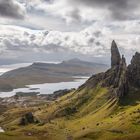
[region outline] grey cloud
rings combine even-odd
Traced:
[[[131,31],[130,27],[132,27],[132,22],[134,21],[130,21],[124,25],[128,27],[128,29],[124,27],[121,23],[121,27],[122,25],[121,32],[123,33],[122,37],[119,31],[115,31],[115,36],[111,30],[111,28],[115,25],[113,24],[110,25],[112,26],[108,26],[96,24],[89,27],[80,32],[63,32],[53,31],[47,32],[43,30],[44,31],[39,31],[34,34],[34,32],[23,29],[23,31],[19,30],[16,34],[9,32],[9,35],[5,36],[0,42],[0,43],[3,48],[0,49],[1,53],[5,52],[5,57],[9,57],[10,52],[14,58],[17,54],[28,54],[28,52],[31,58],[32,54],[36,54],[37,57],[39,53],[40,54],[43,53],[50,54],[54,54],[55,52],[56,56],[54,57],[59,57],[57,54],[61,54],[60,58],[62,58],[62,54],[64,54],[68,52],[70,54],[74,53],[75,54],[91,56],[100,57],[108,57],[108,56],[110,52],[110,44],[113,39],[115,39],[119,44],[119,46],[125,48],[125,50],[133,50],[140,51],[139,47],[140,41],[137,34],[133,33],[133,31],[129,33],[128,35],[127,30]],[[137,24],[132,28],[138,29],[139,26]],[[137,39],[133,41],[135,42],[129,42],[133,38],[132,37]],[[3,33],[8,32],[7,27],[6,28]],[[140,34],[140,29],[139,32]]]
[[[69,3],[72,3],[73,5],[77,4],[78,5],[82,5],[94,8],[95,7],[108,10],[110,11],[110,14],[111,18],[121,20],[127,19],[131,19],[134,18],[134,13],[133,13],[138,7],[139,9],[140,3],[139,5],[139,0],[73,0],[69,0]]]
[[[76,9],[76,8],[71,11],[72,12],[67,13],[67,16],[72,17],[73,20],[76,21],[80,21],[81,19],[80,13],[79,9]]]
[[[89,44],[93,44],[95,40],[94,38],[89,38],[88,43]]]
[[[97,47],[98,46],[101,46],[101,43],[100,42],[96,42]]]
[[[52,3],[54,1],[52,0],[41,0],[44,2]]]
[[[14,0],[0,0],[0,15],[4,17],[8,17],[18,19],[23,19],[25,17],[25,13],[24,9],[19,3]]]
[[[93,34],[97,37],[97,38],[101,36],[102,33],[100,32],[102,31],[98,31]]]

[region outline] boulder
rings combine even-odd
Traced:
[[[38,122],[37,121],[33,115],[32,112],[29,112],[25,114],[25,116],[24,114],[20,120],[19,125],[25,125],[30,124]]]

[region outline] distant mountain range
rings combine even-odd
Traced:
[[[7,72],[0,76],[0,90],[3,91],[8,91],[14,88],[23,87],[26,85],[33,84],[49,83],[60,82],[71,81],[75,79],[74,76],[90,76],[93,74],[105,71],[108,67],[107,65],[103,64],[94,63],[80,60],[81,59],[74,58],[76,59],[73,59],[56,64],[52,63],[46,63],[36,62],[29,66],[20,68],[13,70]]]

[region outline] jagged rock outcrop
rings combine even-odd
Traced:
[[[135,90],[139,89],[140,91],[140,53],[136,52],[131,61],[131,63],[128,67],[124,56],[123,54],[121,58],[120,55],[117,45],[113,39],[113,41],[111,47],[111,68],[105,72],[94,75],[90,78],[88,79],[86,83],[81,86],[80,86],[79,90],[86,87],[87,88],[93,88],[99,85],[103,87],[108,87],[110,90],[112,94],[111,94],[114,98],[114,96],[118,98],[123,98],[130,93],[130,90],[135,89]]]
[[[117,97],[124,97],[129,91],[128,82],[127,71],[127,67],[126,62],[124,57],[123,55],[119,65],[118,72],[113,85],[114,92]]]
[[[121,59],[120,54],[116,43],[113,39],[111,47],[111,67],[115,66],[120,64]]]
[[[131,63],[128,67],[128,78],[130,86],[138,88],[139,87],[140,89],[140,53],[136,52],[131,61]]]
[[[109,87],[111,91],[113,97],[114,96],[120,98],[124,97],[129,91],[127,69],[126,61],[123,54],[121,59],[120,54],[117,46],[115,42],[116,41],[113,41],[111,47],[111,68],[104,73],[101,73],[94,75],[82,86],[79,88],[86,87],[90,87],[88,88],[94,87],[98,85],[101,85],[103,87]]]
[[[113,40],[111,48],[111,69],[108,70],[105,74],[105,78],[104,83],[106,86],[110,86],[112,91],[113,95],[115,95],[115,96],[120,98],[123,97],[128,94],[129,90],[128,80],[127,71],[127,66],[126,61],[124,56],[123,54],[121,59],[120,54],[117,46],[114,40]]]
[[[123,96],[127,95],[129,87],[128,88],[127,72],[127,67],[126,62],[124,56],[122,56],[122,59],[121,57],[119,65],[116,65],[114,66],[106,72],[105,73],[104,75],[103,82],[102,86],[105,86],[110,87],[113,94],[114,95],[120,98],[121,97],[125,97]]]
[[[102,86],[106,86],[111,88],[112,94],[119,98],[123,97],[127,94],[129,90],[128,81],[127,72],[127,68],[126,61],[124,56],[123,54],[121,59],[120,56],[120,54],[117,46],[115,42],[115,41],[112,42],[111,51],[111,69],[110,69],[106,72],[104,74],[103,82]]]

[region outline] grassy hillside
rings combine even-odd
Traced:
[[[4,128],[7,131],[4,133],[0,133],[0,139],[5,140],[19,140],[17,139],[26,140],[60,140],[95,140],[139,140],[140,138],[140,94],[138,91],[129,94],[127,99],[120,102],[115,98],[111,98],[109,90],[106,88],[101,88],[99,85],[95,88],[90,90],[86,88],[72,92],[68,94],[49,104],[45,104],[38,106],[25,108],[21,108],[17,107],[12,109],[8,109],[4,114],[0,116],[0,126]],[[19,126],[19,120],[24,113],[32,111],[34,116],[40,120],[40,122],[36,124],[32,124],[24,126]]]

